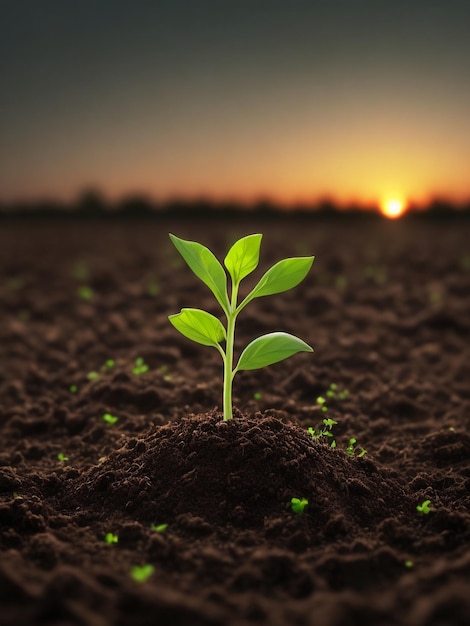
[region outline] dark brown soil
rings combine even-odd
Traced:
[[[470,267],[468,223],[252,222],[244,217],[237,221],[151,222],[3,223],[0,234],[1,361],[0,366],[0,625],[5,626],[131,626],[162,625],[209,626],[261,624],[272,626],[468,626],[470,622]],[[221,420],[221,362],[216,350],[186,341],[168,322],[167,316],[189,305],[219,314],[211,294],[183,263],[168,241],[168,231],[208,244],[220,258],[237,236],[263,231],[262,260],[256,275],[284,256],[316,254],[312,272],[296,290],[254,302],[240,315],[236,351],[261,333],[282,330],[294,333],[315,347],[315,354],[301,354],[270,368],[238,374],[234,382],[235,419],[228,423]],[[335,449],[329,438],[312,439],[307,427],[318,427],[326,416],[334,420]],[[153,566],[146,583],[133,580],[133,566]],[[368,453],[361,457],[344,451],[353,436]],[[291,498],[308,498],[304,514],[294,513]],[[145,373],[132,372],[139,357],[149,366]],[[432,510],[426,516],[415,508],[428,499]],[[102,420],[106,412],[119,419],[112,425]],[[319,396],[326,398],[327,412],[316,402]],[[105,542],[108,532],[117,536],[117,542]]]

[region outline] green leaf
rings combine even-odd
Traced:
[[[223,267],[211,251],[200,243],[181,239],[170,233],[169,235],[171,240],[186,262],[195,275],[209,287],[226,313],[229,308],[229,304],[226,285],[227,277]]]
[[[182,334],[188,338],[196,342],[204,345],[217,347],[220,342],[226,340],[226,332],[224,327],[220,321],[216,317],[205,311],[199,309],[187,308],[183,308],[180,313],[169,316],[169,320],[176,329]]]
[[[229,272],[235,285],[257,268],[259,261],[259,256],[262,234],[254,234],[242,238],[234,243],[227,254],[224,261],[225,266]]]
[[[314,256],[309,257],[298,257],[285,259],[278,262],[266,272],[252,291],[242,303],[242,307],[255,298],[283,292],[288,290],[298,285],[307,275],[314,261]]]
[[[236,370],[251,370],[256,369],[279,362],[299,352],[313,352],[312,348],[302,340],[292,335],[282,332],[275,332],[261,336],[254,340],[245,348],[240,357]]]

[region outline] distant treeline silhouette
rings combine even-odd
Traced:
[[[240,216],[240,214],[274,219],[287,217],[308,218],[381,218],[378,207],[355,204],[340,207],[333,202],[328,200],[309,204],[282,206],[270,200],[260,200],[249,205],[232,202],[218,202],[202,198],[190,200],[176,198],[162,202],[156,202],[143,195],[134,195],[113,203],[108,202],[100,192],[95,190],[87,190],[78,196],[76,200],[68,203],[50,200],[32,202],[0,203],[0,218],[59,218],[63,219],[90,218],[155,219],[168,217],[190,219],[205,217],[221,217],[228,218]],[[470,217],[470,201],[459,205],[445,200],[437,199],[432,201],[426,206],[411,206],[404,215],[405,218],[455,218],[460,219]]]

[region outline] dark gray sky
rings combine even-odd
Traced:
[[[85,186],[96,185],[112,197],[137,190],[155,197],[204,194],[248,198],[264,193],[283,200],[306,199],[328,194],[340,200],[425,199],[435,193],[457,199],[470,198],[470,1],[329,0],[323,2],[296,0],[175,0],[146,2],[139,0],[0,0],[0,199],[34,198],[45,195],[69,199]]]

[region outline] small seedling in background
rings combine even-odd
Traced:
[[[113,425],[117,422],[119,418],[109,413],[107,413],[103,415],[103,420],[108,424]]]
[[[346,276],[342,275],[341,275],[336,278],[336,287],[340,289],[344,289],[347,286],[348,282]]]
[[[77,393],[78,389],[77,385],[74,385],[74,384],[69,387],[69,391],[72,393]]]
[[[105,535],[104,539],[107,544],[113,544],[118,543],[118,536],[115,534],[111,532],[109,532]]]
[[[115,361],[112,359],[108,359],[107,361],[106,359],[105,366],[106,368],[110,369],[114,368],[115,364]]]
[[[82,299],[88,301],[90,301],[93,297],[94,293],[92,288],[86,285],[83,285],[77,288],[77,295]]]
[[[289,258],[278,262],[266,272],[250,293],[238,305],[238,292],[241,281],[258,267],[262,234],[255,234],[241,238],[232,245],[224,260],[224,264],[231,278],[230,296],[227,290],[227,275],[223,267],[210,250],[197,242],[187,241],[170,234],[170,238],[192,271],[210,288],[226,316],[227,323],[226,327],[213,315],[201,309],[183,308],[180,313],[169,316],[169,320],[178,331],[188,338],[198,343],[216,348],[221,355],[224,367],[223,390],[223,410],[224,420],[229,420],[233,418],[232,395],[233,379],[238,371],[252,370],[276,363],[300,352],[313,352],[312,348],[302,340],[290,334],[282,332],[269,333],[254,340],[243,350],[235,367],[233,359],[236,317],[253,299],[286,291],[298,285],[305,277],[311,268],[314,257]],[[225,351],[220,345],[225,341]]]
[[[161,533],[165,532],[168,526],[168,523],[164,523],[158,525],[152,524],[150,529],[156,532]]]
[[[61,462],[65,462],[69,460],[69,457],[64,454],[65,453],[60,452],[59,454],[58,452],[57,459]]]
[[[304,498],[299,499],[300,498],[295,498],[295,497],[291,499],[291,508],[293,512],[297,514],[301,514],[303,513],[305,508],[308,504],[308,499]]]
[[[99,374],[98,372],[94,371],[89,371],[91,372],[87,373],[87,379],[91,381],[98,379],[100,375]]]
[[[345,450],[348,455],[351,456],[355,456],[359,458],[365,456],[363,455],[367,454],[367,450],[362,447],[363,446],[356,445],[358,440],[354,438],[350,438],[347,446]]]
[[[337,385],[335,383],[331,383],[326,393],[327,397],[332,398],[334,398],[336,394],[337,389]]]
[[[255,392],[253,396],[255,400],[259,401],[260,400],[262,399],[262,394],[259,392]]]
[[[414,562],[410,560],[406,560],[404,564],[406,568],[410,569],[414,567]]]
[[[326,400],[324,397],[320,396],[318,398],[317,396],[316,403],[322,408],[320,409],[324,412],[328,411],[328,407],[326,405]]]
[[[133,367],[132,372],[135,375],[139,375],[148,372],[149,368],[149,366],[145,363],[143,358],[142,357],[138,357],[135,361],[135,366]]]
[[[160,289],[157,283],[155,282],[150,282],[147,287],[147,294],[151,296],[151,297],[155,297],[160,293]]]
[[[132,567],[130,574],[133,579],[137,582],[142,583],[146,582],[151,575],[154,573],[154,568],[151,564],[147,564],[142,566],[136,566]]]
[[[424,500],[421,505],[417,505],[416,510],[421,513],[425,515],[427,515],[431,512],[431,508],[430,507],[431,501],[429,500]]]
[[[322,437],[326,437],[334,439],[330,442],[330,447],[335,448],[336,446],[336,441],[332,432],[332,428],[338,423],[334,420],[326,417],[323,421],[323,428],[313,429],[315,428],[309,427],[308,430],[309,434],[316,440]]]

